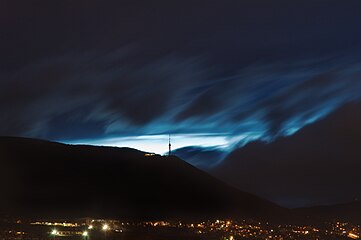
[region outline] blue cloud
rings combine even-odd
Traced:
[[[223,160],[223,158],[227,155],[227,151],[223,149],[215,147],[200,147],[190,146],[188,147],[180,148],[173,151],[173,154],[183,159],[194,166],[207,171],[208,170],[214,167]]]
[[[230,150],[237,146],[236,141],[241,146],[251,139],[272,140],[280,136],[292,134],[305,125],[315,121],[347,102],[360,99],[361,37],[358,24],[361,20],[359,12],[360,2],[320,1],[296,1],[291,4],[285,0],[270,1],[213,1],[198,5],[186,1],[142,3],[127,4],[119,1],[110,1],[99,8],[93,1],[74,3],[70,8],[67,4],[51,5],[42,0],[37,6],[12,2],[7,4],[7,13],[4,17],[4,38],[0,38],[0,44],[6,47],[0,57],[0,134],[35,137],[64,141],[80,141],[86,139],[91,142],[121,137],[173,134],[209,134],[228,137],[226,149]],[[157,7],[157,11],[148,11],[152,4]],[[190,140],[189,146],[197,145],[196,141]],[[29,21],[16,21],[25,17]]]

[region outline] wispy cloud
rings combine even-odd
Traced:
[[[325,9],[322,1],[297,1],[292,4],[282,0],[272,1],[240,1],[213,1],[198,5],[191,2],[177,1],[170,3],[158,0],[157,11],[148,11],[156,3],[140,3],[128,4],[122,1],[110,1],[99,8],[96,1],[80,1],[70,4],[49,4],[44,0],[37,5],[8,2],[1,22],[4,33],[0,41],[1,46],[7,46],[0,57],[0,134],[36,137],[75,142],[87,138],[91,142],[121,137],[172,134],[182,136],[188,134],[214,134],[221,138],[226,135],[239,140],[240,146],[250,139],[271,139],[293,133],[305,125],[318,119],[343,104],[360,98],[361,38],[358,24],[361,18],[357,10],[358,0],[345,3],[330,1]],[[231,150],[235,146],[234,140],[223,143]],[[188,146],[199,145],[197,140],[188,139]]]

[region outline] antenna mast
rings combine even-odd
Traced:
[[[169,149],[168,156],[171,156],[171,144],[170,133],[169,135]]]

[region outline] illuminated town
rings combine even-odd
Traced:
[[[61,220],[12,220],[8,219],[3,221],[1,226],[0,239],[4,240],[17,239],[39,240],[54,239],[137,239],[201,239],[220,240],[253,239],[257,240],[264,239],[288,240],[299,239],[311,240],[354,239],[359,239],[361,231],[360,225],[337,221],[325,223],[318,227],[309,225],[276,225],[266,222],[260,222],[252,220],[233,221],[231,220],[213,220],[194,222],[172,221],[153,221],[137,222],[99,219],[90,219],[86,218],[69,221]]]
[[[0,240],[361,240],[361,0],[67,0],[0,0]]]

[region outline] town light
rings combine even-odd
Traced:
[[[51,235],[58,235],[58,231],[55,229],[54,228],[51,232]]]
[[[93,225],[89,225],[88,228],[89,229],[93,229]]]
[[[87,237],[88,236],[88,232],[86,231],[85,230],[82,234],[82,236]]]
[[[104,224],[102,228],[103,231],[105,231],[109,230],[109,226],[106,224]]]

